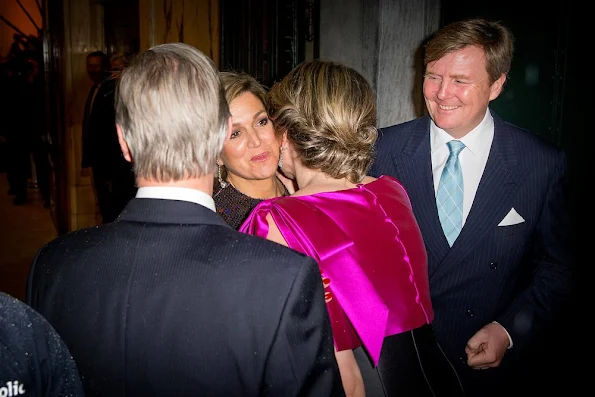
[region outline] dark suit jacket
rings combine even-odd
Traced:
[[[270,241],[238,232],[227,225],[217,213],[197,204],[175,200],[133,199],[116,222],[63,235],[42,248],[34,261],[29,278],[27,301],[46,317],[64,339],[78,365],[88,396],[320,396],[343,395],[319,270],[314,260]]]
[[[382,129],[376,147],[376,159],[371,171],[372,175],[391,175],[403,183],[409,194],[428,252],[430,288],[435,315],[434,325],[437,338],[451,360],[463,368],[466,360],[465,345],[469,338],[482,327],[492,321],[500,322],[510,334],[514,345],[510,352],[518,352],[532,339],[551,324],[553,317],[570,293],[571,260],[568,247],[571,229],[565,201],[565,184],[566,158],[562,151],[537,135],[507,123],[493,113],[495,134],[488,160],[469,214],[460,235],[451,248],[448,244],[439,222],[432,176],[430,145],[430,118],[426,116],[406,123]],[[513,207],[523,218],[525,222],[510,226],[497,226]]]

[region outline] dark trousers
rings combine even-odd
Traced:
[[[387,337],[384,340],[379,362],[377,367],[373,368],[372,364],[364,350],[360,347],[354,350],[355,357],[363,376],[365,389],[367,397],[391,396],[408,397],[460,397],[465,395],[457,374],[453,367],[442,351],[434,337],[431,325],[425,325],[416,329]]]

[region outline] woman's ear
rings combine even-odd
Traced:
[[[116,123],[116,128],[117,132],[118,140],[123,156],[128,162],[132,162],[132,158],[130,152],[129,147],[123,135],[122,129],[120,125]]]
[[[284,131],[281,136],[280,140],[280,145],[284,150],[287,146],[287,131]]]

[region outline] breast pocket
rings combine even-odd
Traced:
[[[496,226],[495,237],[502,237],[515,236],[524,233],[526,230],[526,222],[517,224],[504,226]]]

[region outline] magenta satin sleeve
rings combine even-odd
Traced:
[[[281,208],[274,205],[275,198],[261,203],[252,212],[240,228],[239,231],[261,237],[266,238],[268,231],[268,223],[266,217],[270,213],[288,244],[288,246],[297,251],[312,257],[320,264],[320,258],[303,234],[300,238],[300,229],[290,216]],[[331,281],[325,288],[325,293],[327,309],[330,317],[334,340],[337,351],[357,348],[362,344],[349,320],[344,312],[334,291],[336,283],[332,281],[335,277],[325,273],[321,268],[321,276],[327,277]],[[289,232],[293,230],[296,232]]]
[[[395,180],[384,178],[375,183],[344,191],[314,194],[310,196],[283,197],[266,200],[259,204],[241,227],[240,231],[265,238],[268,233],[267,215],[270,214],[290,248],[315,258],[326,281],[325,289],[328,311],[331,319],[335,346],[338,351],[355,348],[363,344],[373,361],[377,365],[384,337],[409,330],[430,322],[433,316],[429,295],[425,249],[406,194]]]

